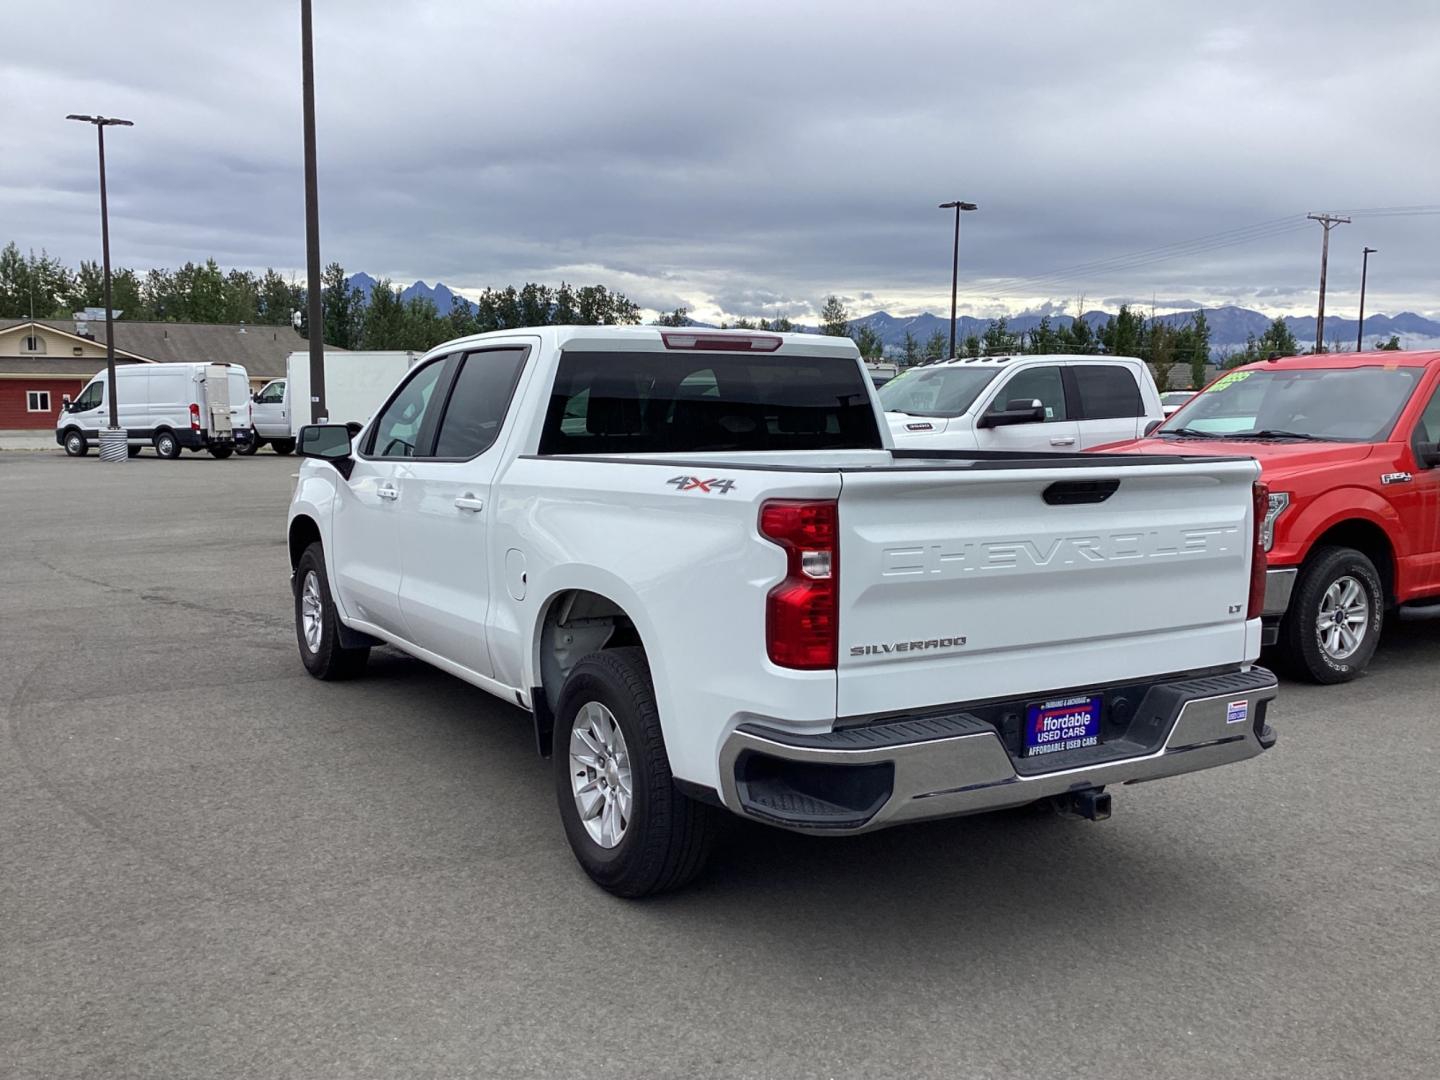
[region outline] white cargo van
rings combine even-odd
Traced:
[[[145,445],[153,446],[160,457],[177,458],[183,449],[208,451],[217,458],[225,458],[251,440],[249,379],[245,368],[235,364],[166,363],[121,365],[116,367],[117,422],[127,430],[130,455],[135,457]],[[56,421],[56,441],[72,456],[84,456],[109,422],[106,373],[101,372],[62,411]]]

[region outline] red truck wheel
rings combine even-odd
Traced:
[[[1379,642],[1386,602],[1382,582],[1371,560],[1358,550],[1341,547],[1328,547],[1315,550],[1302,570],[1280,633],[1280,645],[1288,667],[1297,675],[1324,685],[1350,681],[1366,669]]]

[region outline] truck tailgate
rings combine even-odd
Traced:
[[[1260,470],[1252,459],[1128,465],[1096,457],[1094,465],[1047,468],[1028,461],[1024,469],[984,466],[846,471],[840,497],[838,715],[853,717],[1110,683],[1136,677],[1236,664],[1258,653],[1259,631],[1247,635],[1246,613],[1252,546],[1252,485]]]

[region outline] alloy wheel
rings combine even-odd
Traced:
[[[1357,652],[1365,638],[1370,620],[1370,598],[1365,585],[1354,576],[1346,575],[1333,581],[1322,596],[1316,621],[1316,635],[1321,648],[1330,659],[1338,661],[1346,660]]]
[[[592,840],[604,849],[614,848],[622,841],[631,819],[633,800],[632,778],[628,750],[624,737],[612,712],[603,703],[591,701],[581,707],[573,725],[569,748],[571,786],[580,820]]]
[[[313,654],[319,651],[323,630],[323,603],[317,575],[312,569],[306,573],[302,586],[301,605],[301,614],[302,630],[306,646]]]

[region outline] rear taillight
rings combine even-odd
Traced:
[[[1263,481],[1256,481],[1253,486],[1253,515],[1252,560],[1247,613],[1247,620],[1261,617],[1264,606],[1267,578],[1268,561],[1263,536],[1266,519],[1270,509],[1269,486]]]
[[[194,431],[199,431],[201,426],[200,423],[200,408],[198,404],[192,403],[189,407],[191,429]]]
[[[778,666],[803,670],[834,669],[837,661],[838,623],[838,511],[836,501],[771,500],[761,505],[759,533],[785,550],[787,558],[786,579],[771,589],[767,597],[766,642],[769,659]]]

